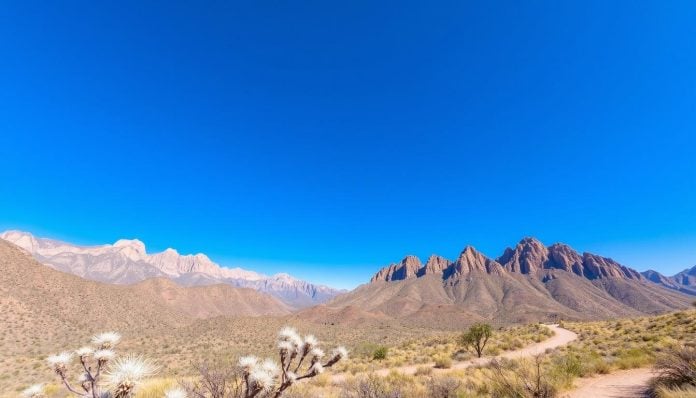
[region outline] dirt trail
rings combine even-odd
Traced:
[[[562,328],[557,325],[544,325],[553,331],[554,335],[547,339],[541,342],[532,344],[521,349],[507,352],[495,357],[486,357],[473,359],[454,363],[452,367],[448,369],[433,369],[433,372],[438,373],[447,372],[456,369],[462,369],[473,366],[480,365],[484,365],[496,358],[504,358],[513,359],[532,356],[544,353],[547,349],[551,349],[565,345],[577,339],[577,334],[571,331]],[[427,367],[434,368],[434,362],[427,364],[411,365],[399,367],[375,369],[374,373],[381,376],[385,376],[394,371],[408,375],[412,375],[421,367]],[[346,374],[342,373],[332,375],[331,378],[334,382],[344,381]]]
[[[620,371],[609,374],[580,379],[576,382],[577,388],[563,395],[564,398],[582,398],[586,397],[597,398],[634,398],[646,396],[646,392],[649,380],[655,375],[650,368],[640,368]]]

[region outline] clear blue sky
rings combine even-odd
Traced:
[[[690,1],[475,2],[351,1],[82,2],[7,1],[0,8],[0,228],[17,228],[85,244],[112,242],[121,237],[138,237],[154,251],[171,246],[182,252],[204,252],[223,264],[244,266],[268,273],[284,271],[311,280],[348,288],[364,281],[379,267],[410,253],[425,257],[434,251],[452,258],[468,243],[495,257],[526,234],[609,256],[641,270],[651,266],[670,274],[696,263],[696,5]]]

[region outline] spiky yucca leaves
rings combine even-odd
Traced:
[[[72,352],[63,352],[59,354],[49,356],[46,360],[51,369],[58,375],[64,387],[70,392],[78,397],[91,398],[124,398],[133,396],[134,391],[143,379],[153,374],[156,368],[152,363],[142,357],[130,356],[123,358],[118,358],[114,349],[121,338],[120,334],[113,332],[107,332],[93,336],[91,340],[93,346],[84,346]],[[41,398],[45,396],[41,385],[36,385],[28,388],[23,392],[24,396],[30,398]],[[70,366],[79,364],[79,371],[70,371]]]
[[[141,356],[130,355],[125,357],[116,359],[105,375],[105,382],[114,398],[125,398],[133,396],[139,384],[146,378],[151,376],[156,373],[156,366],[146,359]]]
[[[324,351],[319,348],[319,341],[312,335],[308,335],[302,338],[294,328],[286,327],[280,330],[277,347],[280,361],[280,366],[270,359],[260,361],[254,357],[241,357],[238,364],[244,380],[245,390],[244,397],[249,398],[271,397],[276,398],[281,397],[286,390],[299,380],[314,377],[322,373],[324,369],[330,367],[347,356],[348,352],[344,347],[339,347],[333,350],[329,359],[324,363],[320,362],[325,356]]]

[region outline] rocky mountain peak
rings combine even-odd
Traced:
[[[420,259],[417,257],[412,255],[408,255],[398,263],[395,263],[381,269],[371,278],[371,282],[380,281],[389,281],[402,280],[416,277],[422,266]]]
[[[432,254],[428,259],[425,265],[419,273],[419,275],[432,274],[440,274],[444,272],[452,263],[452,261],[438,255]]]
[[[535,273],[544,268],[548,260],[548,250],[537,238],[526,237],[519,242],[514,249],[507,248],[502,256],[497,260],[507,271],[514,272],[525,274]]]
[[[696,266],[693,266],[693,267],[685,271],[686,273],[687,274],[691,276],[696,276]]]
[[[137,239],[120,239],[114,243],[113,247],[116,248],[122,249],[123,254],[133,260],[138,261],[146,256],[146,250],[145,246],[143,242]]]
[[[451,266],[447,276],[466,274],[476,271],[491,273],[496,274],[501,274],[502,268],[499,263],[487,257],[477,250],[472,246],[466,246],[454,264]]]

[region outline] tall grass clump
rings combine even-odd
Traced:
[[[501,361],[493,359],[490,365],[491,372],[490,379],[490,395],[495,398],[553,398],[557,396],[558,391],[553,381],[552,376],[549,371],[544,365],[544,358],[541,356],[535,356],[529,361],[525,360],[521,361],[511,361],[507,360]]]
[[[696,392],[696,348],[690,347],[681,347],[683,348],[670,349],[657,358],[654,368],[658,375],[651,381],[651,389],[653,396],[658,397],[669,396],[671,390],[675,394],[679,391],[690,391],[692,394]]]

